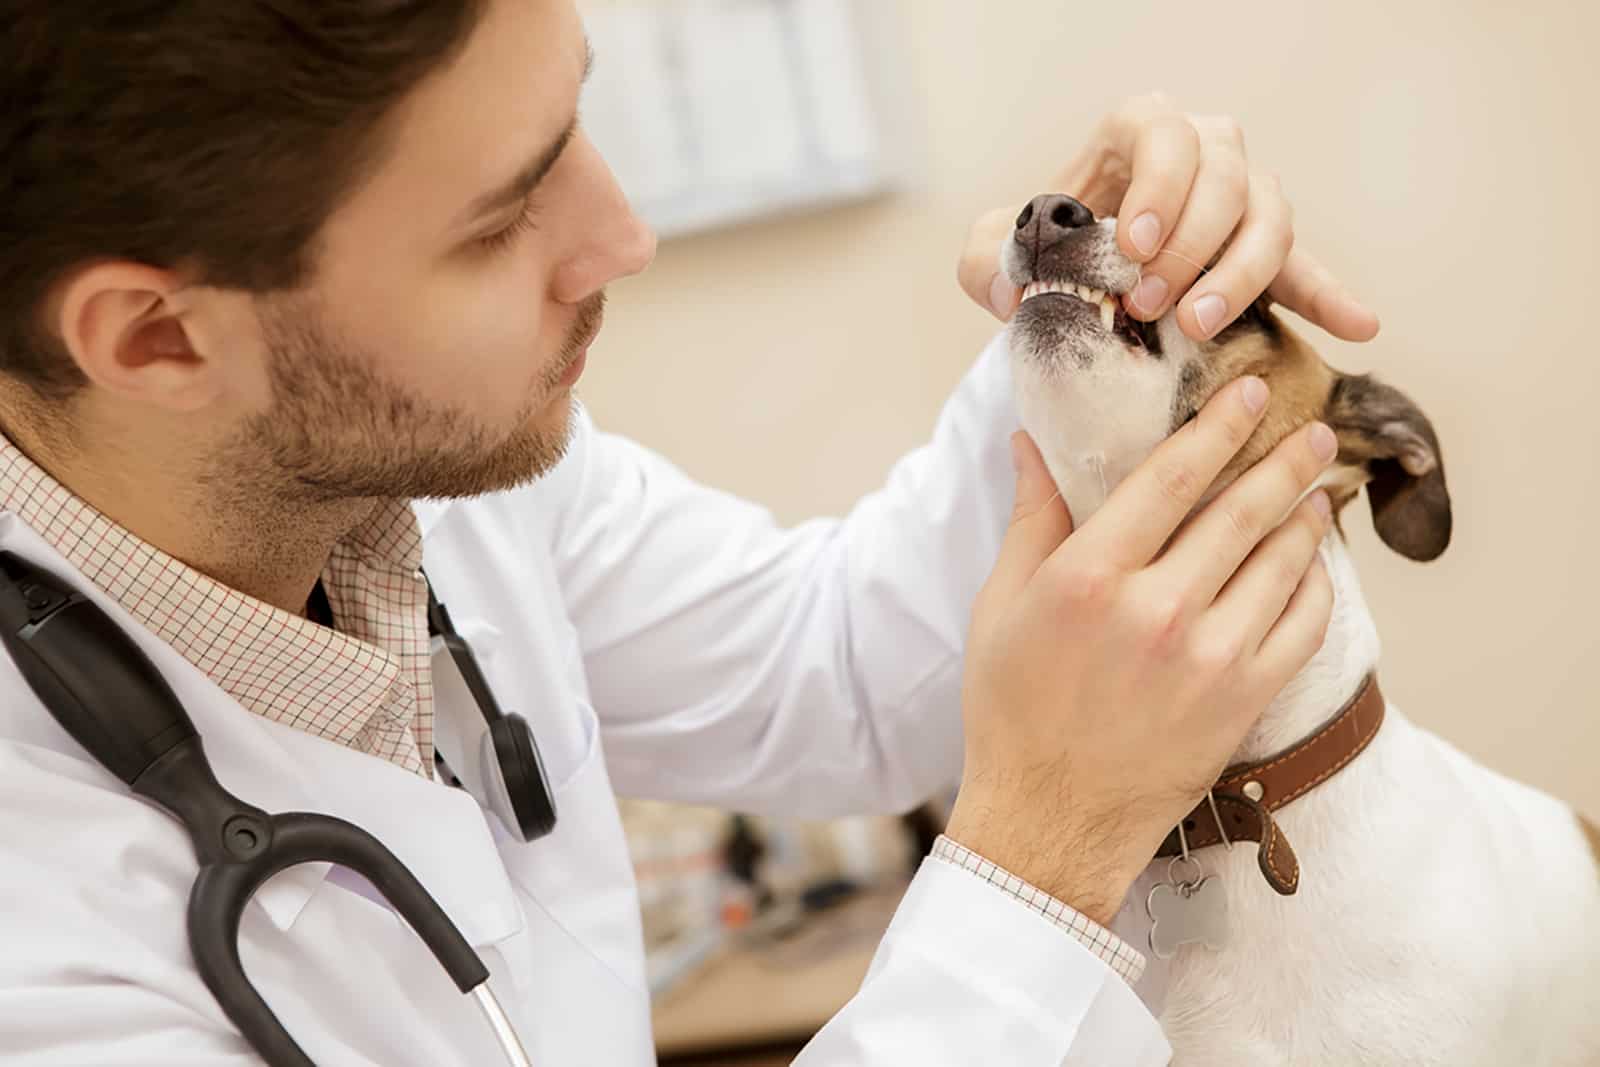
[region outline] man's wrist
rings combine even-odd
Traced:
[[[945,834],[940,834],[932,848],[931,859],[965,871],[1055,925],[1110,968],[1130,986],[1138,982],[1146,965],[1145,957],[1115,933],[1107,922],[1091,917],[958,843]]]
[[[950,840],[1027,882],[1098,923],[1108,925],[1116,915],[1138,872],[1126,870],[1113,844],[1097,834],[1075,832],[1062,822],[1052,829],[1028,831],[1024,826],[1038,826],[1036,819],[1022,825],[987,808],[981,815],[962,807],[959,799],[944,834]]]

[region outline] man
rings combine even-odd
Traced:
[[[654,246],[575,120],[588,47],[571,0],[61,0],[7,5],[0,213],[0,545],[72,581],[127,629],[187,703],[225,786],[267,810],[328,810],[370,829],[409,865],[479,952],[534,1062],[620,1065],[652,1060],[636,901],[611,792],[810,816],[907,809],[959,775],[960,797],[945,840],[917,877],[861,991],[801,1057],[804,1064],[1165,1062],[1165,1044],[1128,986],[1141,957],[1101,929],[1172,823],[1190,809],[1269,699],[1320,643],[1331,594],[1313,554],[1328,519],[1314,496],[1279,524],[1333,456],[1319,426],[1297,434],[1167,542],[1264,408],[1261,381],[1229,387],[1077,532],[1012,411],[1004,359],[985,353],[947,406],[933,438],[846,518],[779,531],[760,509],[698,486],[640,447],[598,431],[571,398],[611,280],[645,268]],[[174,819],[136,799],[57,726],[9,661],[0,664],[0,1049],[28,1064],[252,1063],[251,1049],[194,972],[183,930],[194,848]],[[1249,174],[1237,129],[1149,98],[1110,115],[1059,183],[1102,211],[1120,210],[1122,247],[1149,266],[1132,310],[1150,319],[1174,303],[1193,335],[1213,334],[1264,289],[1344,337],[1370,337],[1377,323],[1296,250],[1277,184]],[[291,1034],[317,1063],[495,1063],[496,1044],[427,953],[359,879],[307,867],[274,878],[240,919],[244,967]],[[561,821],[552,835],[526,845],[434,773],[436,702],[426,617],[429,581],[478,653],[500,702],[529,716],[548,765]],[[979,222],[961,270],[967,291],[1004,318],[1018,297],[997,279],[995,216]],[[1198,287],[1193,266],[1228,248]]]

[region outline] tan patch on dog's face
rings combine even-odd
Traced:
[[[1175,423],[1181,425],[1226,384],[1250,374],[1261,378],[1270,388],[1269,408],[1250,439],[1214,482],[1206,498],[1214,497],[1296,431],[1325,415],[1337,376],[1312,347],[1269,311],[1257,307],[1204,348],[1200,357],[1186,366],[1175,407]],[[1358,481],[1333,502],[1338,506],[1348,501],[1360,486]]]
[[[1451,535],[1451,508],[1439,445],[1434,429],[1420,409],[1402,392],[1367,376],[1343,374],[1326,365],[1317,352],[1264,304],[1255,305],[1211,342],[1200,347],[1183,367],[1174,404],[1174,429],[1186,421],[1221,387],[1247,374],[1261,377],[1272,390],[1268,410],[1254,434],[1212,485],[1206,499],[1214,497],[1293,433],[1316,419],[1331,426],[1339,441],[1338,459],[1317,483],[1329,493],[1336,515],[1366,486],[1376,530],[1387,545],[1405,557],[1425,562],[1444,552]]]
[[[1278,339],[1259,332],[1225,349],[1217,363],[1231,380],[1251,374],[1261,377],[1272,391],[1268,409],[1261,423],[1243,449],[1223,471],[1220,478],[1230,483],[1294,432],[1319,417],[1325,409],[1334,381],[1334,373],[1307,344],[1284,329]]]

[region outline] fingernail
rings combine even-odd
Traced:
[[[1199,298],[1193,306],[1195,316],[1203,334],[1209,336],[1220,326],[1227,309],[1226,302],[1221,295],[1213,293]]]
[[[1146,315],[1152,315],[1164,306],[1169,290],[1168,283],[1160,277],[1155,275],[1144,276],[1130,297],[1137,310]]]
[[[1010,451],[1014,472],[1020,475],[1022,468],[1022,454],[1021,431],[1017,431],[1010,436]]]
[[[1325,491],[1319,490],[1311,496],[1312,506],[1321,518],[1325,521],[1331,517],[1331,500]]]
[[[1326,463],[1331,462],[1336,456],[1338,443],[1335,433],[1326,425],[1319,422],[1313,425],[1310,431],[1310,442],[1315,453]]]
[[[1265,409],[1269,395],[1268,387],[1260,378],[1250,377],[1245,380],[1243,387],[1243,399],[1248,409],[1254,414],[1260,415]]]
[[[1161,226],[1158,217],[1152,212],[1145,212],[1135,219],[1129,230],[1130,241],[1141,255],[1149,256],[1155,252],[1161,233]]]
[[[1003,319],[1008,318],[1012,312],[1016,293],[1016,288],[1003,273],[997,273],[992,280],[990,288],[990,301],[991,307],[996,315]]]

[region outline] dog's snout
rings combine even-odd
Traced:
[[[1034,248],[1044,248],[1063,238],[1070,232],[1093,224],[1095,220],[1092,212],[1078,200],[1063,194],[1046,194],[1034,198],[1019,215],[1016,226],[1018,240]]]
[[[1012,235],[1004,240],[1001,251],[1002,267],[1012,282],[1020,288],[1035,282],[1071,282],[1108,293],[1122,294],[1132,289],[1138,279],[1138,267],[1117,250],[1114,217],[1096,219],[1089,207],[1070,196],[1051,193],[1034,197],[1016,219]]]

